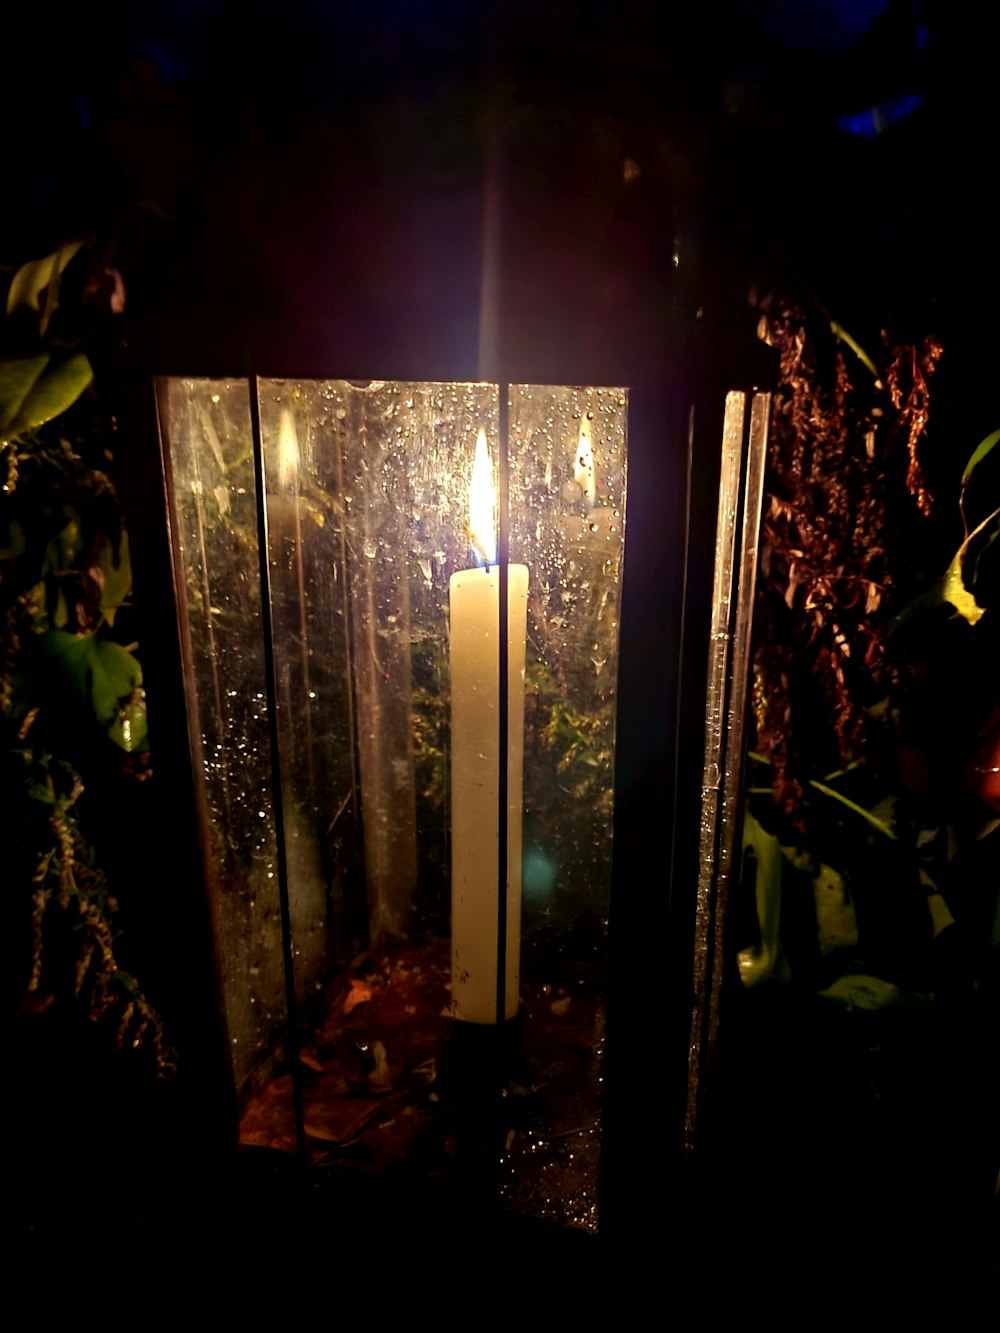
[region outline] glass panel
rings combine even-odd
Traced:
[[[618,620],[623,541],[626,393],[615,389],[513,387],[510,400],[507,735],[507,1017],[521,1013],[510,1083],[542,1089],[501,1134],[494,1106],[474,1124],[455,1105],[456,1088],[467,1084],[452,1035],[493,1025],[497,1011],[500,574],[493,561],[500,409],[496,385],[263,381],[259,385],[282,801],[296,995],[303,1025],[294,1069],[278,1070],[278,1026],[261,1025],[256,1054],[271,1040],[276,1078],[255,1081],[244,1098],[241,1133],[246,1142],[281,1148],[293,1146],[292,1073],[302,1081],[305,1135],[311,1155],[346,1163],[361,1154],[368,1170],[449,1173],[469,1162],[499,1162],[508,1206],[565,1223],[595,1228],[606,927],[610,886]],[[174,382],[169,387],[174,458],[192,641],[199,634],[196,710],[208,753],[254,770],[240,781],[268,838],[263,873],[269,893],[268,978],[276,998],[282,985],[269,779],[250,426],[243,386]],[[212,683],[223,671],[216,613],[198,621],[201,606],[232,608],[235,623],[225,647],[230,733],[214,736]],[[230,926],[219,925],[230,1024],[261,996],[249,986],[249,965],[227,957]],[[470,513],[470,489],[481,471],[488,486],[484,521]],[[213,818],[228,831],[228,810],[210,793]],[[237,821],[232,837],[247,856],[249,832]],[[228,861],[215,859],[220,884],[233,876]],[[240,900],[252,920],[258,897]]]
[[[297,991],[301,1001],[312,996],[301,1055],[306,1134],[313,1152],[338,1154],[361,1133],[372,1170],[422,1152],[426,1169],[446,1169],[442,1139],[428,1134],[423,1114],[430,1088],[444,1072],[454,1001],[449,985],[453,784],[449,762],[449,587],[453,574],[474,563],[469,540],[469,484],[479,431],[495,459],[499,401],[495,385],[261,381],[259,391],[267,492],[269,553],[282,778]],[[255,1143],[279,1144],[292,1115],[291,1084],[280,1079],[246,1106],[242,1134]],[[480,884],[496,883],[496,835]],[[495,959],[495,912],[486,917]],[[493,736],[476,737],[476,750],[488,750]],[[490,626],[495,651],[498,610]]]
[[[449,876],[447,799],[448,599],[450,574],[468,564],[468,487],[478,430],[483,428],[496,456],[497,390],[489,385],[262,381],[261,414],[268,496],[269,549],[279,686],[296,692],[282,725],[283,776],[298,803],[329,823],[352,800],[356,768],[364,830],[365,886],[342,912],[351,929],[337,961],[347,961],[369,937],[380,944],[416,929],[447,933]],[[358,722],[352,721],[352,689]]]
[[[187,681],[193,745],[203,782],[209,884],[226,1020],[236,1083],[241,1087],[273,1048],[286,1021],[266,699],[251,421],[246,381],[170,380],[157,385],[163,431],[171,462],[181,626],[188,662]]]
[[[711,619],[706,688],[705,735],[699,834],[699,858],[693,970],[694,1001],[689,1056],[689,1098],[686,1116],[686,1137],[689,1148],[693,1145],[696,1102],[711,964],[710,941],[722,786],[726,749],[725,714],[730,662],[732,603],[735,592],[735,545],[740,498],[746,395],[732,390],[726,395],[716,530]]]
[[[349,625],[344,554],[345,532],[341,464],[329,427],[329,412],[316,412],[316,388],[264,382],[259,393],[266,494],[269,571],[284,826],[297,1000],[300,1007],[320,992],[333,966],[346,964],[367,942],[367,918],[355,777],[356,753],[349,657]]]
[[[700,862],[696,915],[692,1023],[689,1054],[686,1135],[688,1147],[693,1147],[703,1071],[710,1059],[717,1031],[724,956],[723,945],[727,898],[738,840],[743,835],[741,802],[745,722],[749,685],[750,647],[770,400],[770,394],[754,393],[747,425],[745,393],[728,393],[724,423],[708,667],[704,763],[699,838]],[[741,543],[737,551],[735,539],[742,507]]]
[[[505,1192],[512,1207],[586,1228],[596,1224],[606,931],[610,896],[619,603],[624,536],[627,392],[616,388],[511,386],[509,422],[510,552],[531,571],[528,594],[521,990],[525,1052],[534,1080],[545,1088],[542,1110],[534,1126],[510,1135],[505,1166]]]

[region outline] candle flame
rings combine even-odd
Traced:
[[[575,460],[575,480],[580,487],[589,507],[593,508],[596,502],[596,486],[594,460],[591,438],[591,427],[588,415],[585,411],[582,415]]]
[[[469,533],[470,541],[478,562],[489,566],[496,563],[496,499],[493,481],[493,469],[487,444],[485,430],[481,427],[478,432],[475,456],[469,490]]]
[[[278,448],[278,483],[283,490],[291,490],[297,484],[300,455],[294,417],[289,408],[283,408],[280,414]]]

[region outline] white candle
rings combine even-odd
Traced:
[[[452,890],[452,1011],[456,1018],[473,1023],[495,1023],[497,1016],[499,799],[500,762],[499,733],[499,635],[500,575],[495,563],[492,476],[484,433],[480,430],[470,495],[470,531],[473,546],[489,566],[457,572],[450,580]],[[515,1017],[518,1006],[520,938],[525,651],[528,571],[524,565],[509,565],[508,572],[507,863],[505,1018]],[[487,511],[476,515],[477,504]]]

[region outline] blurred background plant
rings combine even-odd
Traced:
[[[873,1010],[904,1000],[928,1003],[940,992],[974,989],[1000,936],[997,863],[998,797],[995,771],[1000,740],[996,696],[997,626],[997,431],[935,467],[937,500],[925,473],[932,381],[942,350],[934,339],[896,346],[886,337],[876,361],[822,312],[775,301],[762,315],[761,334],[780,355],[768,464],[756,612],[751,738],[744,850],[753,882],[745,891],[739,969],[745,985],[791,979],[853,1009]]]
[[[0,836],[7,883],[8,938],[15,955],[7,974],[18,990],[22,1012],[35,1015],[75,1002],[111,1032],[118,1047],[148,1051],[160,1076],[173,1069],[160,1018],[134,977],[120,964],[116,898],[88,830],[90,822],[114,830],[116,816],[100,776],[112,771],[128,782],[141,782],[149,773],[145,701],[135,643],[128,643],[132,580],[128,540],[113,478],[116,424],[95,390],[91,356],[99,350],[108,318],[124,310],[124,281],[98,242],[74,240],[48,256],[19,266],[10,277],[0,340],[0,751],[5,795]],[[95,778],[96,800],[88,813],[85,791]]]

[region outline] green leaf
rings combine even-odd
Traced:
[[[82,552],[83,546],[80,525],[77,518],[73,516],[46,547],[45,559],[49,569],[56,574],[66,571],[73,567]]]
[[[982,617],[985,611],[977,602],[973,594],[965,586],[963,575],[964,558],[968,547],[964,542],[948,567],[940,583],[940,600],[950,603],[963,618],[971,625],[975,625]]]
[[[33,632],[38,634],[49,628],[49,618],[46,597],[46,585],[44,581],[40,581],[31,588],[25,595],[25,609],[30,619]]]
[[[818,994],[822,997],[832,999],[846,1004],[848,1008],[875,1011],[897,1002],[902,998],[902,992],[900,988],[877,977],[861,974],[848,974],[838,978],[831,986]]]
[[[137,751],[144,747],[148,734],[148,726],[145,699],[141,691],[136,691],[130,699],[122,705],[118,715],[107,731],[111,740],[128,754]]]
[[[890,629],[890,635],[894,635],[918,612],[945,603],[951,604],[971,625],[975,625],[985,613],[965,584],[964,573],[965,560],[974,539],[989,528],[1000,516],[999,508],[985,518],[966,538],[956,552],[943,576],[929,589],[917,597],[895,617]],[[980,548],[980,552],[995,539],[997,532],[993,531]]]
[[[50,780],[46,783],[33,783],[28,786],[28,794],[29,798],[44,804],[51,805],[55,805],[55,793]]]
[[[966,486],[973,472],[978,465],[1000,441],[1000,430],[996,430],[984,438],[977,447],[969,459],[962,476],[961,485]]]
[[[892,840],[896,840],[896,835],[890,823],[876,812],[867,810],[824,783],[811,779],[808,784],[814,789],[838,802],[864,819],[877,831]]]
[[[779,957],[779,929],[781,906],[781,870],[782,854],[778,839],[765,831],[748,809],[744,815],[743,851],[753,850],[756,862],[755,897],[760,936],[759,945],[740,951],[738,955],[739,974],[744,985],[751,988],[772,976]]]
[[[77,353],[65,360],[52,364],[39,376],[26,395],[10,427],[12,433],[17,434],[40,425],[58,416],[72,405],[86,389],[93,377],[92,369],[86,355]]]
[[[116,557],[111,541],[105,538],[97,558],[104,577],[104,583],[100,605],[101,610],[109,625],[113,625],[117,610],[123,605],[131,590],[132,584],[132,576],[127,532],[123,527]]]
[[[40,648],[47,658],[63,675],[80,702],[90,707],[99,726],[123,749],[134,750],[144,741],[146,733],[145,708],[140,702],[141,668],[136,658],[122,646],[110,640],[97,638],[94,634],[77,636],[61,630],[50,630],[40,636]]]
[[[50,358],[48,353],[34,357],[0,361],[0,432],[5,432],[17,418],[26,397],[49,364]]]
[[[15,273],[8,292],[6,311],[9,316],[20,306],[38,311],[41,307],[41,294],[55,286],[58,290],[58,281],[69,262],[81,248],[83,241],[73,241],[64,245],[57,251],[41,259],[28,262]],[[46,306],[53,304],[47,301]]]
[[[840,873],[830,865],[820,864],[819,872],[812,880],[817,924],[817,937],[821,955],[827,955],[841,949],[858,947],[858,931],[855,910]]]
[[[855,355],[869,371],[876,380],[878,379],[878,371],[874,362],[850,334],[840,325],[834,321],[830,321],[830,327],[836,339],[844,343]]]
[[[22,554],[26,548],[26,541],[22,525],[18,520],[11,520],[7,526],[6,531],[0,539],[0,560],[13,560]]]

